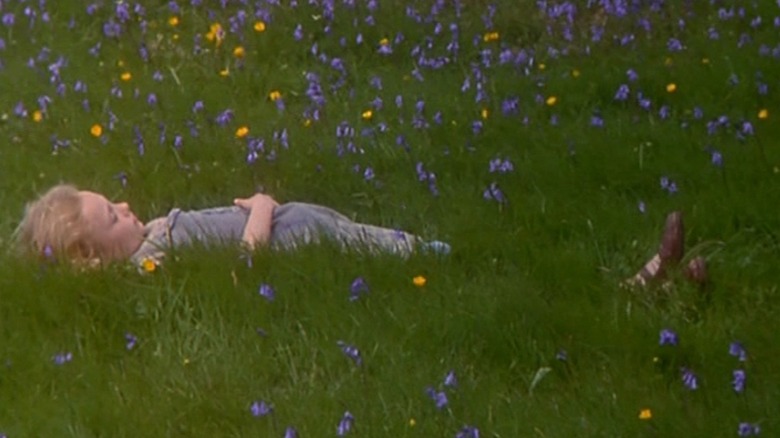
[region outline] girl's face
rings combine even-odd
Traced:
[[[140,246],[144,240],[144,227],[130,209],[127,203],[113,203],[107,200],[103,195],[88,191],[80,191],[79,195],[82,203],[82,214],[87,224],[89,233],[94,244],[98,248],[102,258],[113,259],[128,259]]]

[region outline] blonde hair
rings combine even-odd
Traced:
[[[91,262],[97,255],[97,248],[90,242],[88,226],[82,214],[82,203],[79,191],[75,186],[67,184],[60,184],[50,189],[36,200],[27,204],[23,219],[16,231],[16,239],[19,249],[28,255],[39,258],[64,258],[74,262]]]

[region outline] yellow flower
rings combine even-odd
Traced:
[[[238,138],[242,138],[246,136],[249,132],[249,128],[246,126],[241,126],[236,130],[235,135]]]
[[[545,70],[546,68],[546,64],[542,63],[541,62],[538,66],[538,69],[541,70]]]
[[[132,74],[129,72],[123,72],[120,76],[121,80],[124,81],[130,81],[132,78]]]
[[[487,108],[483,108],[481,111],[481,115],[482,119],[487,119],[489,116],[489,111]]]
[[[413,278],[413,284],[418,287],[423,287],[427,283],[427,279],[423,276],[422,275],[418,275]]]
[[[642,420],[648,420],[652,418],[652,413],[651,409],[647,408],[640,410],[640,412],[638,418]]]
[[[168,23],[169,25],[174,27],[178,25],[179,23],[179,18],[176,16],[171,16],[168,21]]]
[[[577,78],[579,77],[581,73],[580,72],[578,69],[573,69],[571,73],[572,77]]]
[[[95,137],[99,137],[102,135],[103,129],[101,125],[99,124],[94,124],[90,129],[90,131],[91,135]]]
[[[305,127],[310,127],[312,123],[312,120],[307,118],[307,119],[304,120],[303,125]]]
[[[414,427],[416,424],[416,420],[414,418],[410,418],[409,421],[409,425],[410,427]]]
[[[42,112],[39,110],[35,110],[32,114],[32,118],[34,122],[40,122],[43,118]]]
[[[484,34],[483,37],[483,41],[486,42],[497,41],[499,38],[499,33],[494,31],[495,32],[489,32]]]
[[[245,50],[242,46],[238,46],[234,48],[233,53],[234,57],[239,58],[243,58],[245,55]]]
[[[220,69],[219,75],[223,77],[226,77],[230,75],[230,72],[228,67],[225,68],[221,70]]]
[[[266,24],[262,21],[256,21],[253,27],[256,32],[260,33],[265,31],[266,29]]]
[[[551,96],[546,99],[546,105],[549,106],[553,106],[557,104],[557,97],[555,96]]]
[[[142,260],[142,267],[145,272],[150,273],[154,272],[157,267],[157,263],[151,258],[147,257]]]
[[[191,362],[189,358],[184,358],[183,361],[183,365],[185,365],[185,366],[190,364],[190,362]]]
[[[124,67],[125,64],[123,60],[118,60],[117,62],[117,66],[120,67]]]
[[[380,45],[382,46],[386,46],[390,43],[389,42],[388,38],[382,38],[379,42]]]
[[[180,38],[179,34],[173,34],[171,38],[175,41],[178,41],[179,37]]]
[[[373,113],[371,110],[367,110],[362,113],[362,118],[365,120],[371,120],[372,116],[373,118]]]
[[[667,57],[666,59],[665,57],[664,64],[666,66],[671,66],[673,63],[673,61],[671,57]]]
[[[709,59],[705,57],[704,59],[703,57],[701,61],[703,65],[704,63],[705,65],[710,63],[710,60]]]
[[[269,93],[269,98],[271,101],[275,101],[281,98],[281,94],[278,90],[274,90]]]
[[[224,32],[220,23],[214,23],[210,25],[209,32],[207,32],[205,36],[208,41],[212,41],[216,42],[216,45],[219,46],[224,38]]]
[[[674,83],[669,83],[666,87],[666,91],[669,93],[674,93],[677,89],[677,85]]]
[[[763,120],[768,118],[769,114],[768,110],[766,109],[761,109],[758,113],[758,118]]]

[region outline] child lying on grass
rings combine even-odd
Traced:
[[[127,203],[113,203],[100,194],[88,191],[80,191],[72,185],[58,185],[27,206],[24,217],[17,231],[17,240],[22,249],[39,257],[66,259],[79,264],[90,264],[129,260],[139,267],[149,263],[160,263],[168,251],[197,242],[205,245],[242,243],[252,249],[262,245],[276,249],[294,249],[300,245],[317,243],[324,239],[332,239],[344,248],[365,249],[372,253],[381,252],[396,254],[405,257],[417,250],[439,254],[449,254],[449,244],[437,241],[425,242],[421,238],[405,232],[354,222],[334,210],[318,205],[293,202],[280,205],[269,196],[257,193],[250,198],[233,200],[235,205],[194,211],[185,211],[175,208],[164,217],[157,218],[144,225],[130,209]]]

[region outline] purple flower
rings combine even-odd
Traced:
[[[659,345],[663,346],[668,345],[674,346],[678,345],[678,337],[676,333],[669,329],[661,329],[660,334]]]
[[[741,422],[738,427],[738,435],[741,437],[756,436],[760,434],[760,428],[758,424],[753,423]]]
[[[337,436],[344,436],[352,430],[354,422],[354,418],[352,414],[348,411],[346,411],[339,422],[337,428]]]
[[[480,436],[479,431],[475,426],[465,425],[460,431],[456,433],[455,438],[479,438]]]
[[[736,393],[740,393],[744,392],[745,388],[746,380],[746,374],[744,370],[740,369],[733,370],[733,377],[732,384],[733,388]]]
[[[285,430],[284,438],[298,438],[298,434],[296,429],[292,426],[288,426]]]
[[[202,111],[204,108],[204,102],[199,100],[194,103],[192,108],[192,112],[195,113]]]
[[[514,169],[512,162],[507,158],[503,159],[499,158],[494,158],[489,163],[489,173],[508,173],[513,171]]]
[[[437,391],[431,387],[427,387],[426,390],[426,394],[434,401],[436,408],[440,410],[447,406],[448,403],[448,399],[445,392],[441,391]]]
[[[507,202],[506,198],[496,182],[492,182],[483,192],[483,198],[486,200],[494,200],[501,204]]]
[[[670,52],[677,52],[681,51],[685,48],[684,47],[680,41],[678,39],[674,38],[670,38],[667,43],[667,47]]]
[[[742,343],[738,341],[732,341],[729,346],[729,354],[732,356],[737,357],[740,362],[743,362],[747,360],[747,354],[745,349]]]
[[[591,118],[590,125],[594,127],[602,127],[604,126],[604,122],[603,118],[596,114],[595,114],[591,116]]]
[[[713,149],[711,152],[711,161],[714,166],[718,167],[722,167],[723,162],[723,158],[721,153],[718,151]]]
[[[614,99],[617,101],[623,101],[627,100],[630,92],[629,88],[627,84],[621,84],[615,94]]]
[[[251,414],[255,417],[263,417],[269,415],[273,410],[272,406],[264,401],[255,401],[250,405],[250,410]]]
[[[337,344],[345,355],[351,359],[352,359],[354,363],[358,366],[362,366],[362,358],[359,351],[355,346],[347,344],[343,341],[339,340]]]
[[[215,121],[219,126],[224,126],[231,122],[234,117],[234,113],[232,109],[226,109],[216,116]]]
[[[258,294],[263,297],[267,300],[270,301],[274,301],[275,297],[275,293],[274,289],[269,285],[264,283],[259,286]]]
[[[66,363],[71,362],[73,358],[73,356],[71,352],[62,352],[54,355],[52,359],[55,365],[62,365]]]
[[[754,129],[752,124],[748,121],[743,121],[741,125],[741,133],[747,136],[751,136],[754,135]]]
[[[682,377],[682,381],[685,387],[692,391],[697,390],[698,388],[698,380],[696,375],[690,369],[683,367],[681,370]]]
[[[354,301],[358,300],[362,294],[366,294],[369,292],[369,288],[363,277],[358,277],[353,280],[350,286],[350,295],[349,300]]]
[[[450,370],[445,377],[443,383],[445,387],[453,387],[453,388],[458,386],[458,383],[457,378],[454,372],[454,370]]]
[[[126,345],[126,349],[129,351],[134,349],[137,343],[137,337],[128,331],[125,335]]]
[[[665,176],[660,177],[660,185],[662,190],[666,191],[670,194],[675,194],[678,190],[676,183]]]
[[[627,77],[630,82],[633,82],[637,80],[639,76],[638,75],[634,69],[630,69],[626,71],[626,73]]]

